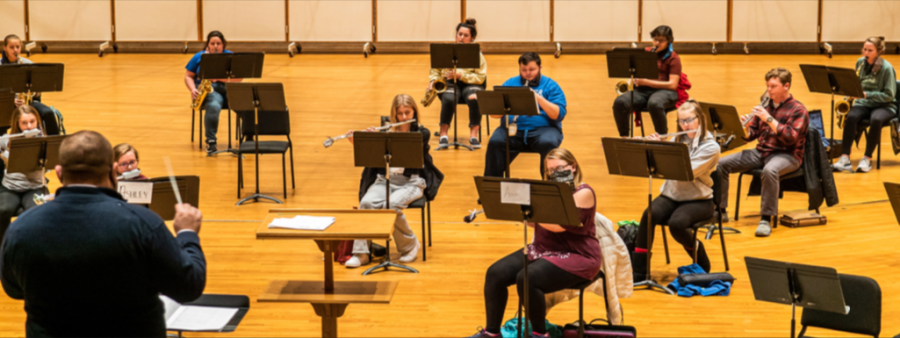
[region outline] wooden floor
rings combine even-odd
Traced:
[[[326,150],[321,143],[327,137],[376,124],[379,116],[388,114],[392,97],[403,92],[420,98],[427,83],[428,55],[373,55],[367,59],[356,55],[267,55],[262,82],[283,82],[290,111],[297,189],[289,189],[284,205],[262,202],[236,207],[237,159],[231,156],[206,157],[190,139],[190,98],[181,78],[190,55],[34,55],[34,62],[65,62],[66,78],[64,92],[45,94],[44,102],[62,110],[69,133],[87,128],[103,133],[114,144],[127,141],[140,149],[142,171],[150,177],[166,175],[162,157],[170,155],[177,174],[201,176],[201,207],[206,221],[200,234],[208,265],[207,293],[246,294],[252,299],[251,310],[234,334],[193,334],[189,336],[319,336],[319,319],[308,304],[255,303],[271,279],[322,279],[322,255],[312,242],[258,241],[253,234],[268,209],[275,207],[306,208],[350,208],[357,205],[360,168],[353,167],[351,145],[343,140]],[[728,223],[744,233],[726,237],[732,274],[738,279],[729,297],[679,298],[652,291],[635,291],[632,297],[622,300],[626,324],[635,326],[641,336],[788,336],[791,307],[754,301],[743,259],[748,256],[835,267],[840,273],[863,275],[877,279],[883,291],[882,336],[900,334],[900,263],[896,255],[900,232],[883,187],[883,181],[899,181],[900,162],[890,151],[889,133],[884,133],[882,169],[865,174],[835,174],[841,204],[821,210],[828,218],[828,226],[792,229],[780,226],[765,240],[753,237],[759,211],[759,197],[745,198],[740,221]],[[485,149],[476,151],[455,150],[431,153],[446,178],[433,207],[434,246],[428,251],[428,261],[410,264],[422,273],[390,272],[361,277],[362,270],[335,267],[336,280],[396,280],[401,282],[390,305],[351,305],[338,323],[341,337],[468,336],[484,325],[483,278],[489,264],[522,246],[521,225],[480,219],[472,225],[460,222],[467,211],[477,207],[472,176],[482,174]],[[646,180],[608,175],[600,138],[616,135],[611,109],[616,79],[607,78],[605,56],[567,54],[557,60],[546,54],[542,73],[557,80],[569,99],[563,146],[573,151],[583,166],[585,180],[597,190],[598,210],[612,220],[638,219],[646,206]],[[857,56],[840,56],[686,55],[681,58],[694,86],[690,93],[697,100],[734,105],[747,113],[764,90],[764,72],[782,66],[794,72],[793,95],[810,109],[828,110],[830,96],[808,93],[798,65],[804,63],[852,67]],[[0,336],[24,336],[23,302],[0,296]],[[689,263],[689,257],[673,245],[671,264],[666,264],[658,241],[651,273],[665,285],[677,276],[676,268]],[[280,159],[273,155],[261,158],[261,192],[281,199]],[[516,55],[487,55],[491,86],[517,74]],[[525,154],[515,162],[511,171],[518,177],[537,178],[538,155]],[[554,307],[547,318],[558,325],[577,319],[577,300]],[[781,204],[781,211],[806,208],[806,195],[788,192]],[[592,294],[586,297],[586,317],[606,317],[601,298]],[[718,240],[706,243],[714,271],[725,270]],[[421,120],[433,131],[438,127],[439,103],[424,110]],[[222,114],[218,141],[223,147],[227,137],[226,114]],[[420,230],[418,210],[406,212],[414,230]],[[253,178],[253,157],[244,161],[247,177]],[[514,291],[505,316],[513,317]],[[842,335],[836,332],[813,330],[812,335]],[[254,188],[252,179],[248,179],[244,197]],[[856,164],[862,152],[855,149],[851,158]],[[891,54],[887,60],[900,65],[900,58]],[[736,178],[729,197],[734,205]]]

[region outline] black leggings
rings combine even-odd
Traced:
[[[642,216],[637,238],[635,244],[637,248],[647,249],[647,236],[650,235],[652,242],[655,225],[663,224],[668,225],[672,237],[685,248],[685,250],[692,251],[693,245],[692,225],[697,222],[708,219],[713,215],[714,207],[712,200],[698,200],[694,201],[678,202],[664,196],[659,196],[653,200],[652,204],[653,210],[653,228],[647,227],[647,211],[645,210]]]
[[[494,263],[487,271],[485,278],[484,294],[487,320],[486,329],[492,333],[499,333],[508,298],[508,292],[507,288],[516,283],[519,299],[523,300],[524,277],[523,250],[519,249]],[[539,259],[529,263],[529,313],[534,332],[546,333],[545,320],[546,314],[545,293],[550,293],[573,287],[586,282],[587,280],[561,269],[545,259]]]
[[[623,137],[628,136],[631,127],[629,115],[634,111],[640,111],[646,107],[654,125],[655,131],[660,134],[666,134],[668,130],[667,121],[666,110],[673,108],[678,99],[678,96],[676,91],[641,86],[618,97],[614,101],[613,112],[619,135]],[[631,106],[631,96],[634,95],[634,110]]]
[[[857,125],[859,121],[867,118],[871,121],[866,142],[865,156],[871,157],[875,149],[881,143],[881,132],[883,127],[888,124],[891,119],[898,115],[885,108],[869,108],[861,106],[853,106],[845,118],[846,120],[843,130],[843,137],[842,146],[843,154],[849,156],[857,133]]]
[[[452,121],[454,113],[454,109],[458,102],[463,102],[467,103],[469,110],[469,127],[480,126],[482,117],[480,113],[477,99],[470,100],[469,96],[475,92],[484,90],[484,87],[480,85],[472,85],[459,81],[460,88],[458,96],[459,101],[454,101],[453,84],[448,81],[448,90],[441,95],[441,108],[440,125],[449,125]]]

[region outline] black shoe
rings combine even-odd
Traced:
[[[649,254],[647,253],[641,253],[634,252],[632,255],[633,282],[636,283],[644,281],[648,279],[647,268],[647,261]]]
[[[208,156],[210,156],[217,151],[216,142],[209,142],[208,145],[207,152]]]
[[[701,241],[698,245],[697,259],[696,264],[698,264],[705,272],[710,273],[711,265],[709,258],[705,250],[704,246]],[[685,248],[686,251],[691,257],[693,260],[693,252],[692,248]]]
[[[722,215],[722,223],[728,223],[730,220],[727,212],[723,212]],[[718,211],[714,211],[713,218],[717,220],[718,218]]]

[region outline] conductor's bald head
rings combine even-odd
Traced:
[[[115,183],[113,152],[111,145],[105,137],[95,131],[80,131],[67,137],[61,144],[59,154],[59,164],[56,168],[57,174],[64,185],[79,184],[89,184],[102,187],[113,188]]]

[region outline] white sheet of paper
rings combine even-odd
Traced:
[[[320,231],[324,230],[336,221],[334,217],[323,217],[299,215],[292,218],[276,218],[267,226],[270,228],[283,228],[301,230],[315,230]]]
[[[508,204],[531,205],[530,196],[530,184],[526,183],[501,182],[501,203]]]
[[[118,192],[131,204],[150,204],[152,199],[153,186],[153,182],[142,182],[120,181],[118,184]]]
[[[170,298],[161,294],[160,293],[159,298],[163,301],[165,313],[165,317],[164,318],[168,321],[181,305],[181,304]]]
[[[167,321],[167,330],[198,331],[217,331],[223,329],[238,310],[237,308],[231,308],[182,305],[176,311]]]

